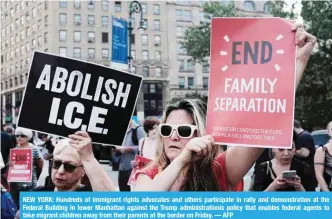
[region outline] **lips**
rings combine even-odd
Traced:
[[[67,180],[59,178],[55,178],[55,180],[57,180],[59,182],[65,182]]]
[[[172,145],[168,148],[173,149],[179,149],[181,148],[173,145]]]

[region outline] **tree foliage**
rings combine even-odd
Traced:
[[[308,32],[314,35],[318,38],[318,45],[316,49],[313,53],[310,59],[300,85],[297,91],[295,117],[303,122],[303,126],[310,129],[317,126],[321,127],[325,127],[328,121],[332,121],[332,28],[332,1],[302,1],[302,10],[301,15]],[[237,11],[233,2],[226,4],[220,1],[215,2],[208,2],[204,4],[203,9],[206,20],[201,22],[200,25],[189,28],[185,34],[185,38],[182,45],[192,59],[197,62],[203,62],[209,59],[210,51],[210,21],[211,17],[235,17],[244,16],[244,14]],[[286,1],[274,1],[269,3],[270,12],[273,16],[291,19],[297,18],[294,12],[295,4],[291,5],[287,5]]]

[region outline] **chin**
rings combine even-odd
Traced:
[[[168,159],[172,161],[173,160],[178,156],[179,156],[179,155],[181,151],[175,152],[177,151],[172,150],[167,152],[166,153],[166,157],[167,155]]]

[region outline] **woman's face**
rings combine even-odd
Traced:
[[[328,134],[332,139],[332,124],[330,125],[329,125],[327,129],[328,133]]]
[[[26,145],[24,144],[28,143],[28,137],[22,134],[16,134],[16,138],[18,146],[19,145]]]
[[[148,137],[154,140],[155,138],[156,140],[157,132],[157,127],[159,126],[155,125],[150,131],[149,129],[148,136]]]
[[[175,130],[173,130],[171,136],[167,138],[163,137],[164,150],[165,150],[166,155],[171,161],[177,157],[179,155],[186,145],[192,138],[197,137],[197,133],[195,132],[193,136],[190,138],[180,138]],[[175,110],[171,112],[167,118],[165,123],[172,125],[178,125],[182,124],[191,125],[193,124],[193,120],[190,115],[189,113],[184,110]]]
[[[284,164],[289,164],[292,160],[293,156],[294,158],[295,152],[295,145],[293,141],[293,145],[292,149],[273,149],[273,151],[275,154],[276,159],[281,163]]]

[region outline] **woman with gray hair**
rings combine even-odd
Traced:
[[[43,160],[37,147],[29,142],[33,135],[32,131],[28,129],[19,127],[15,130],[15,136],[17,141],[17,145],[16,148],[31,148],[32,150],[32,157],[33,161],[32,166],[32,181],[28,183],[24,182],[25,183],[21,182],[11,183],[11,193],[13,197],[13,198],[19,207],[19,192],[22,191],[30,191],[36,188],[38,179],[42,171],[43,167]]]

